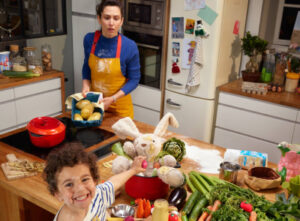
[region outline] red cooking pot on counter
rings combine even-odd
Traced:
[[[158,176],[152,177],[145,177],[137,175],[133,175],[125,184],[125,190],[128,195],[134,198],[145,198],[150,200],[154,200],[160,198],[164,198],[168,193],[169,189],[169,185],[164,183]]]
[[[55,118],[49,117],[39,117],[32,119],[27,125],[27,129],[29,133],[30,139],[33,145],[38,146],[36,147],[49,148],[55,146],[62,142],[65,138],[65,130],[66,128],[64,124],[60,121]]]

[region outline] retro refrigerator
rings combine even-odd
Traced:
[[[164,113],[172,112],[179,122],[180,126],[176,129],[170,127],[169,130],[188,136],[208,142],[211,142],[215,109],[216,95],[216,88],[221,85],[237,78],[239,71],[241,56],[241,39],[244,35],[248,4],[248,0],[206,0],[206,6],[216,12],[217,16],[211,25],[206,22],[209,17],[198,17],[199,9],[193,10],[185,10],[185,1],[192,3],[194,1],[186,0],[170,0],[170,12],[168,41],[167,58],[166,79],[164,103]],[[200,82],[199,86],[194,88],[190,91],[186,91],[186,85],[189,74],[189,69],[184,69],[183,66],[184,59],[183,55],[186,48],[183,45],[186,39],[195,39],[195,34],[184,33],[183,38],[172,38],[172,17],[183,17],[185,29],[187,19],[200,20],[201,20],[205,31],[209,36],[202,39],[202,44],[200,48],[197,44],[196,50],[202,50],[202,66],[199,72]],[[179,57],[173,56],[172,51],[173,42],[179,43]],[[180,73],[172,73],[172,66],[175,60],[180,69]]]

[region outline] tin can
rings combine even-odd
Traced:
[[[232,183],[236,183],[237,182],[237,178],[238,172],[241,168],[242,167],[238,164],[230,162],[222,162],[220,165],[220,169],[219,178],[227,181]]]
[[[0,52],[0,72],[3,72],[5,70],[10,70],[10,66],[9,57],[10,52],[8,51],[2,51],[4,52]]]

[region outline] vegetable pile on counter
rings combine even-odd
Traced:
[[[235,220],[244,221],[264,220],[293,221],[300,218],[300,201],[298,197],[291,195],[289,199],[285,199],[284,194],[277,194],[277,201],[273,203],[267,200],[263,196],[259,196],[249,189],[245,189],[223,180],[221,180],[215,177],[209,177],[197,172],[192,171],[187,178],[187,184],[192,192],[181,212],[182,216],[182,221],[187,220],[191,221],[212,220],[220,221]]]
[[[37,77],[41,75],[40,73],[35,73],[31,71],[16,71],[4,70],[3,73],[3,75],[11,78],[26,78]]]

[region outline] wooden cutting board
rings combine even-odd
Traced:
[[[1,165],[2,171],[3,169],[4,174],[8,180],[11,180],[21,178],[32,176],[33,176],[37,174],[37,172],[18,171],[14,169],[14,168],[10,166],[8,162],[6,163],[2,163]]]

